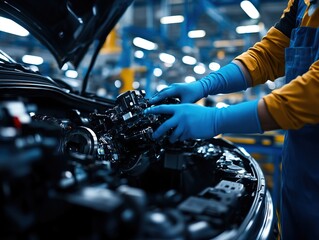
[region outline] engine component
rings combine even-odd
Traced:
[[[104,113],[91,113],[88,119],[88,123],[91,127],[91,129],[86,126],[77,127],[67,132],[64,142],[64,151],[69,153],[80,161],[91,159],[102,161],[108,161],[113,168],[120,169],[123,173],[135,175],[145,171],[151,159],[153,160],[157,159],[163,144],[165,145],[166,138],[156,143],[151,137],[153,132],[166,118],[163,116],[150,115],[146,116],[142,113],[150,105],[145,97],[145,91],[128,91],[118,96],[116,100],[114,108],[108,110]],[[176,99],[167,99],[163,102],[170,103],[179,103]],[[81,119],[77,110],[76,119]],[[77,122],[84,122],[82,120]]]
[[[82,126],[80,126],[72,131],[66,135],[65,142],[64,151],[69,155],[80,160],[85,161],[92,161],[98,147],[98,140],[96,134],[89,128]]]
[[[250,156],[232,144],[221,139],[193,140],[170,144],[166,135],[156,143],[151,137],[152,133],[168,116],[149,115],[145,116],[143,112],[149,105],[144,93],[139,91],[130,91],[119,96],[114,106],[101,113],[94,111],[85,114],[73,108],[61,117],[48,114],[33,107],[32,114],[23,103],[18,101],[19,113],[13,113],[9,102],[0,102],[0,221],[4,227],[0,229],[0,239],[13,239],[17,238],[30,239],[57,239],[66,234],[74,239],[180,239],[262,239],[269,234],[269,219],[273,219],[271,199],[266,189],[264,177],[257,163]],[[178,103],[178,101],[166,99],[165,103]],[[23,116],[29,120],[24,122],[19,120]]]

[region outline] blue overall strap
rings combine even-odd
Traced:
[[[319,142],[319,125],[308,125],[299,130],[290,130],[286,133],[283,151],[282,174],[281,222],[282,228],[282,236],[283,240],[300,239],[319,239]],[[296,23],[297,27],[292,31],[291,38],[290,47],[286,49],[286,83],[307,72],[311,64],[319,59],[319,28],[300,27],[307,5],[301,0],[299,0]]]

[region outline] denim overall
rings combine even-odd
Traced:
[[[282,176],[281,222],[283,240],[300,239],[319,239],[319,124],[315,125],[307,125],[299,130],[290,130],[286,132],[285,141],[283,149]],[[294,78],[307,72],[311,64],[319,59],[319,28],[300,27],[301,21],[307,7],[304,1],[300,0],[298,10],[297,28],[294,29],[291,36],[290,47],[286,49],[286,83],[289,83]],[[312,106],[313,111],[319,111],[319,106]]]

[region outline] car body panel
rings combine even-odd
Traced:
[[[60,67],[67,62],[71,62],[74,66],[78,65],[85,55],[89,47],[95,40],[104,42],[105,38],[115,25],[133,0],[117,0],[73,1],[51,0],[41,1],[19,0],[8,0],[0,2],[0,8],[2,15],[7,16],[28,30],[46,46],[54,55]]]

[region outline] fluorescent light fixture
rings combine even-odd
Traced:
[[[241,2],[240,5],[243,10],[250,18],[254,19],[258,19],[260,16],[259,12],[258,11],[255,7],[250,1],[246,0],[245,0]]]
[[[78,72],[74,70],[68,70],[65,72],[65,76],[66,76],[70,78],[77,78],[78,76]]]
[[[0,17],[0,31],[6,32],[12,34],[24,37],[29,35],[29,32],[24,28],[19,25],[13,21],[9,19],[2,17]]]
[[[173,16],[166,16],[161,18],[160,20],[161,24],[171,24],[180,23],[184,21],[184,17],[181,15],[177,15]]]
[[[144,57],[144,52],[140,50],[136,51],[135,51],[134,55],[135,57],[140,59]]]
[[[175,62],[175,57],[172,55],[165,53],[160,53],[159,56],[160,60],[165,63],[172,64]]]
[[[260,32],[261,28],[259,25],[249,25],[245,26],[239,26],[236,28],[236,32],[239,34],[252,33],[256,33]]]
[[[196,81],[196,78],[192,76],[186,76],[184,80],[186,83],[190,83]]]
[[[61,70],[65,71],[69,69],[69,67],[67,63],[66,63],[62,66]]]
[[[201,38],[205,36],[206,34],[207,33],[203,30],[192,30],[194,31],[189,31],[188,33],[188,37],[191,38]]]
[[[22,57],[22,61],[25,63],[33,65],[41,65],[43,62],[43,58],[38,56],[29,55],[25,55]]]
[[[182,59],[183,63],[189,65],[195,65],[197,61],[194,57],[188,56],[184,56]]]
[[[98,88],[96,92],[97,96],[103,97],[107,95],[107,90],[105,88],[101,87],[102,88]]]
[[[233,47],[240,47],[245,45],[245,41],[242,39],[236,39],[234,40],[217,40],[213,42],[213,46],[216,48],[220,48]]]
[[[215,62],[211,62],[209,65],[209,67],[212,71],[216,71],[220,69],[220,67],[221,67],[219,63]]]
[[[195,66],[193,70],[194,70],[195,73],[200,74],[204,74],[206,72],[206,68],[205,68],[204,64],[199,64]]]
[[[148,40],[138,37],[137,37],[133,39],[133,44],[138,47],[148,50],[153,50],[157,49],[158,45]]]
[[[165,61],[164,65],[165,67],[170,68],[174,65],[171,63],[166,63]]]
[[[140,87],[140,83],[135,81],[134,81],[132,85],[133,89],[138,89]]]
[[[114,83],[115,87],[117,88],[121,88],[122,84],[123,83],[119,80],[116,80]]]
[[[158,77],[162,76],[163,71],[159,68],[155,68],[153,71],[154,76]]]
[[[156,89],[158,92],[168,87],[169,86],[165,84],[161,84],[157,86]]]

